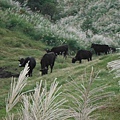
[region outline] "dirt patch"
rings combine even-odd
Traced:
[[[4,78],[17,77],[19,76],[19,74],[13,73],[8,71],[7,68],[0,67],[0,78]]]

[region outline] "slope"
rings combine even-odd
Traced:
[[[60,83],[58,84],[63,86],[62,92],[66,92],[64,91],[67,87],[67,83],[73,80],[74,80],[80,85],[84,76],[89,76],[92,66],[94,69],[96,75],[99,71],[96,81],[92,87],[99,86],[104,84],[108,84],[112,86],[111,87],[108,91],[113,91],[116,93],[116,97],[110,100],[109,101],[111,105],[107,108],[104,108],[97,111],[97,113],[100,113],[101,117],[100,116],[101,120],[105,119],[107,120],[111,118],[117,120],[119,120],[119,106],[120,108],[119,99],[119,86],[118,84],[119,78],[113,79],[114,75],[113,73],[109,73],[109,71],[106,66],[107,66],[107,63],[113,60],[118,59],[119,55],[118,53],[99,56],[97,56],[93,55],[93,59],[90,63],[85,60],[82,61],[82,64],[77,63],[73,64],[72,65],[71,60],[73,56],[68,56],[68,58],[63,60],[63,56],[59,56],[57,57],[53,71],[53,73],[49,73],[42,77],[39,71],[40,67],[40,63],[39,63],[42,56],[44,55],[45,51],[44,49],[48,47],[46,45],[39,41],[34,41],[30,38],[22,33],[16,31],[12,32],[7,29],[2,29],[1,27],[0,31],[1,35],[0,48],[0,68],[3,68],[7,71],[14,73],[15,75],[20,73],[20,71],[24,68],[19,68],[18,65],[18,61],[19,57],[22,57],[31,56],[35,57],[37,61],[37,65],[34,71],[33,72],[33,77],[29,78],[28,79],[28,84],[24,90],[25,91],[34,88],[35,84],[41,80],[45,81],[46,79],[49,88],[50,84],[57,78],[57,81]],[[0,78],[0,106],[0,118],[5,116],[5,99],[9,90],[10,86],[11,77],[7,78]],[[70,88],[70,91],[75,92],[77,92],[72,88]]]

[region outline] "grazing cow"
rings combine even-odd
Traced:
[[[32,76],[33,69],[34,69],[36,65],[36,61],[35,58],[31,57],[25,57],[27,58],[22,58],[19,60],[18,61],[20,62],[19,67],[25,67],[25,66],[27,62],[28,64],[29,70],[27,75],[30,77],[31,76]],[[29,62],[30,63],[28,63],[28,62]]]
[[[96,55],[100,55],[100,53],[103,53],[108,54],[110,50],[110,47],[107,45],[96,44],[92,44],[91,47],[92,48],[93,48],[96,54]]]
[[[52,71],[54,64],[56,56],[54,52],[48,52],[50,53],[46,53],[42,58],[40,62],[41,66],[41,70],[40,70],[42,73],[42,75],[48,74],[48,66],[50,66],[51,70],[51,74],[52,72]]]
[[[72,58],[72,63],[76,63],[74,62],[79,61],[81,64],[82,61],[80,60],[85,59],[89,60],[88,61],[92,60],[92,53],[90,51],[84,50],[79,50],[74,58]]]
[[[50,50],[47,49],[47,51],[46,49],[47,53],[49,52],[53,52],[57,55],[55,56],[60,55],[64,55],[65,59],[68,53],[68,45],[60,45],[62,46],[58,46],[54,47]]]

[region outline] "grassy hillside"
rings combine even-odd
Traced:
[[[108,107],[101,109],[98,110],[97,113],[100,113],[100,120],[104,120],[102,119],[108,120],[110,119],[119,120],[119,106],[120,108],[119,100],[120,98],[118,80],[119,82],[119,78],[113,79],[114,75],[113,73],[109,73],[109,71],[106,66],[107,66],[107,63],[113,60],[118,59],[119,55],[118,53],[114,54],[104,55],[98,57],[98,56],[93,55],[93,59],[90,63],[85,60],[82,61],[82,64],[77,63],[73,64],[71,62],[71,57],[73,56],[67,56],[69,57],[65,60],[61,55],[57,57],[53,71],[53,73],[49,73],[48,75],[42,76],[41,75],[39,71],[40,67],[40,59],[44,54],[45,53],[44,49],[48,47],[39,41],[34,41],[20,32],[14,32],[10,31],[7,29],[2,29],[1,27],[0,31],[2,38],[1,36],[0,46],[1,50],[0,55],[0,67],[4,68],[4,71],[12,72],[13,75],[19,74],[22,69],[18,67],[19,62],[17,61],[20,57],[33,56],[35,57],[37,61],[37,65],[33,72],[33,77],[29,78],[28,79],[28,84],[25,88],[24,91],[34,88],[35,84],[41,80],[45,81],[46,80],[48,84],[49,89],[49,85],[54,81],[55,77],[59,83],[59,85],[62,85],[62,91],[65,92],[64,90],[67,88],[67,84],[73,79],[74,80],[79,84],[81,84],[83,76],[86,74],[89,75],[92,67],[94,67],[94,74],[95,74],[100,71],[93,86],[93,87],[100,86],[104,84],[108,84],[112,86],[107,90],[110,91],[114,91],[116,95],[116,96],[108,100],[110,105]],[[9,90],[10,86],[11,77],[7,78],[0,78],[0,106],[0,118],[4,117],[5,115],[5,99]],[[73,88],[69,88],[70,91],[72,91],[76,92]]]
[[[94,82],[92,88],[107,84],[111,86],[111,87],[105,91],[115,91],[115,96],[109,99],[105,99],[107,105],[108,102],[110,104],[106,107],[99,109],[94,113],[100,113],[100,117],[99,120],[120,120],[120,92],[120,87],[118,83],[120,78],[113,78],[115,73],[109,73],[109,69],[107,67],[107,63],[114,60],[119,59],[119,53],[104,55],[99,56],[93,55],[93,60],[89,62],[83,59],[82,64],[77,63],[73,64],[71,62],[73,55],[69,55],[67,59],[63,59],[63,56],[58,56],[54,66],[53,73],[48,73],[47,75],[41,76],[40,69],[40,60],[42,56],[46,53],[45,50],[47,48],[65,43],[68,43],[71,51],[79,48],[90,49],[91,42],[101,43],[105,43],[109,44],[113,46],[119,47],[120,43],[119,34],[119,26],[118,13],[119,9],[118,5],[118,0],[112,0],[108,1],[102,0],[103,1],[91,0],[87,0],[85,3],[83,0],[79,0],[71,1],[73,0],[60,1],[58,0],[58,8],[61,10],[56,18],[56,21],[52,22],[41,14],[31,12],[28,8],[21,8],[19,4],[8,0],[1,0],[0,3],[0,65],[0,120],[6,115],[5,110],[5,100],[9,91],[12,76],[18,77],[19,73],[24,68],[19,68],[18,65],[19,64],[18,59],[21,57],[32,56],[36,58],[37,64],[33,72],[33,76],[30,78],[28,78],[28,83],[24,90],[25,91],[34,88],[37,82],[41,80],[45,81],[46,79],[48,86],[49,90],[50,85],[56,77],[60,87],[62,84],[62,92],[67,94],[66,89],[74,93],[78,92],[73,88],[68,86],[68,82],[75,80],[79,86],[83,81],[83,79],[87,83],[88,79],[84,79],[86,75],[88,77],[90,74],[92,66],[94,69],[94,74],[99,73]],[[116,16],[116,19],[113,18]],[[4,78],[2,77],[7,76]]]

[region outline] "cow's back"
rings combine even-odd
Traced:
[[[44,68],[47,64],[47,66],[51,64],[55,61],[56,56],[55,56],[54,52],[50,52],[48,53],[47,53],[42,57],[41,62],[41,67]]]
[[[90,51],[84,50],[79,50],[76,55],[76,59],[84,59],[91,58],[92,57],[92,53]]]
[[[91,47],[92,48],[96,51],[99,52],[108,52],[109,50],[110,49],[108,45],[95,44],[92,44]]]
[[[62,46],[53,47],[51,50],[51,52],[58,53],[59,55],[60,51],[62,53],[63,52],[67,52],[68,50],[68,45],[60,45]]]

